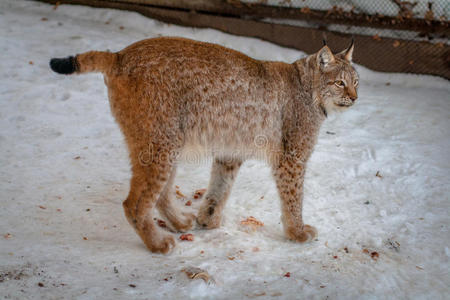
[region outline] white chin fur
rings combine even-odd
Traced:
[[[327,115],[331,115],[330,114],[344,111],[349,108],[347,107],[349,106],[341,106],[337,105],[331,101],[327,101],[324,107],[327,113]]]

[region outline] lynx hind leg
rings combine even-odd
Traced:
[[[176,172],[176,167],[173,167],[172,171],[163,191],[157,203],[157,207],[160,212],[170,223],[175,230],[182,232],[189,230],[193,226],[193,222],[195,219],[195,215],[191,213],[183,212],[181,210],[173,201],[173,183],[175,178]]]
[[[125,214],[128,220],[149,250],[156,253],[168,253],[175,247],[175,241],[172,235],[162,232],[155,224],[153,220],[153,210],[156,205],[157,200],[170,176],[171,167],[169,163],[151,163],[153,164],[144,166],[136,164],[133,167],[133,173],[130,186],[130,191],[128,197],[123,203]]]
[[[317,236],[317,230],[313,227],[309,225],[304,225],[302,217],[303,185],[305,170],[305,165],[289,157],[282,157],[279,162],[274,168],[273,173],[275,178],[281,201],[282,217],[282,222],[286,236],[291,240],[299,242],[309,242]]]
[[[218,228],[220,225],[222,217],[222,211],[229,195],[236,176],[241,165],[242,161],[231,160],[229,161],[216,158],[213,163],[210,180],[204,202],[199,211],[197,218],[197,222],[202,228],[209,229]]]

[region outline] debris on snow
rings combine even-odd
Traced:
[[[361,251],[364,253],[370,255],[371,258],[376,261],[379,257],[379,253],[375,251],[371,251],[366,248],[365,248]]]
[[[183,241],[194,241],[194,237],[193,234],[183,234],[181,235],[180,235],[179,239]]]
[[[204,280],[205,283],[214,283],[214,280],[207,271],[204,270],[196,267],[188,267],[181,270],[183,272],[188,276],[188,278],[193,280],[196,279],[200,279]]]
[[[186,198],[186,197],[180,190],[176,189],[175,193],[176,193],[177,198]]]
[[[386,244],[389,249],[392,249],[396,251],[397,252],[401,251],[400,250],[400,244],[399,242],[389,238],[386,240]]]
[[[246,294],[244,295],[250,298],[254,298],[264,296],[266,295],[266,292],[257,292],[259,293],[251,294]]]
[[[258,229],[260,227],[264,226],[264,223],[258,220],[252,216],[251,216],[247,218],[246,219],[241,221],[240,224],[248,227],[254,230]]]
[[[370,253],[372,259],[377,260],[379,257],[379,253],[375,251],[374,251]]]
[[[194,199],[198,199],[201,198],[206,191],[206,189],[199,189],[195,191],[193,197]]]

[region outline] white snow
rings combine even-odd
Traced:
[[[61,57],[95,49],[118,50],[137,40],[162,35],[180,36],[217,43],[242,51],[255,58],[292,62],[304,54],[255,39],[233,36],[213,30],[185,28],[162,23],[129,12],[64,5],[54,10],[52,6],[36,2],[4,0],[0,3],[0,294],[4,299],[118,299],[195,299],[199,298],[232,299],[256,298],[261,299],[351,299],[446,299],[450,293],[449,263],[450,127],[450,83],[438,77],[376,73],[359,66],[361,81],[358,103],[346,112],[332,117],[324,123],[316,149],[309,163],[305,185],[304,217],[307,223],[316,226],[319,232],[318,240],[307,244],[290,243],[284,237],[280,221],[279,199],[268,168],[262,162],[248,161],[242,166],[225,211],[225,219],[220,229],[210,231],[192,230],[195,242],[179,242],[171,256],[155,255],[147,250],[124,218],[121,204],[128,192],[129,164],[123,138],[111,115],[101,75],[63,76],[52,73],[48,66],[50,57]],[[190,196],[195,189],[206,187],[209,175],[209,163],[186,163],[181,166],[176,181],[183,193]],[[214,277],[216,283],[208,285],[201,280],[189,280],[180,270],[186,266],[201,267]],[[248,232],[239,222],[252,215],[266,224],[261,230]],[[199,207],[200,200],[193,200],[192,211]],[[377,260],[371,258],[372,251],[380,254]]]

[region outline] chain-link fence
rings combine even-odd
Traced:
[[[369,15],[381,15],[395,17],[400,16],[408,18],[414,18],[432,20],[448,20],[450,13],[450,2],[447,0],[418,0],[414,1],[392,0],[243,0],[242,3],[253,4],[261,4],[273,6],[278,6],[296,8],[306,8],[316,10],[322,10],[326,11],[333,10],[342,10],[342,12],[346,12],[363,13]]]
[[[255,5],[263,5],[282,8],[281,11],[292,11],[291,16],[285,13],[269,18],[262,19],[266,22],[310,28],[342,34],[366,36],[371,38],[370,46],[364,46],[364,60],[372,59],[371,65],[374,69],[389,71],[413,73],[436,74],[450,79],[450,60],[449,41],[450,29],[448,20],[450,15],[450,0],[418,0],[414,1],[392,0],[256,0],[240,1],[251,7]],[[400,53],[403,59],[397,60],[398,55],[391,59],[387,57],[380,57],[380,53],[387,53],[388,57],[390,52],[385,50],[388,46],[394,55]],[[431,72],[437,65],[441,65],[441,71],[435,73]],[[428,57],[424,62],[423,56]],[[380,66],[376,67],[378,61]]]
[[[302,25],[317,27],[325,25],[327,29],[340,32],[394,38],[449,44],[448,33],[449,27],[448,20],[450,13],[450,0],[419,0],[414,2],[410,1],[392,0],[274,0],[248,0],[241,2],[249,4],[261,3],[272,6],[298,9],[305,14],[311,14],[311,18],[308,24]],[[347,26],[330,25],[333,21]]]

